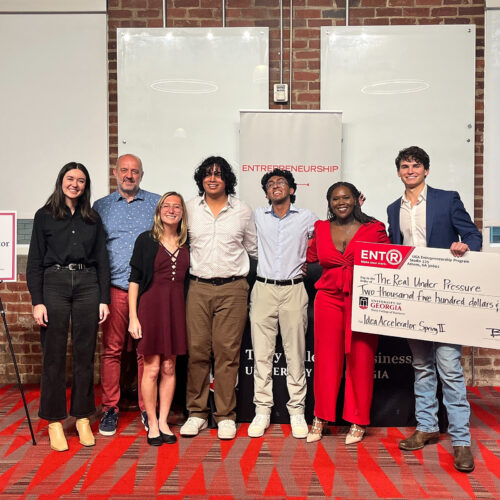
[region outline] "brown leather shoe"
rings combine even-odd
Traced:
[[[406,439],[399,442],[399,448],[406,451],[413,451],[421,449],[427,444],[434,444],[438,442],[440,435],[439,431],[429,433],[417,430],[410,436]]]
[[[471,452],[470,446],[453,446],[454,452],[454,465],[457,470],[461,472],[472,472],[475,467],[474,460],[473,456]]]

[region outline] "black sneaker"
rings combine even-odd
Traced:
[[[141,418],[142,424],[143,424],[146,431],[147,432],[149,432],[149,428],[147,412],[146,411],[142,411],[141,414]]]
[[[119,414],[115,408],[111,408],[104,413],[101,420],[99,427],[99,432],[101,435],[108,436],[114,435],[116,432],[118,422]]]

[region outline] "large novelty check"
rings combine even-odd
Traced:
[[[356,243],[353,289],[352,330],[385,335],[500,349],[500,254],[468,252],[461,258],[454,258],[449,250],[367,243]]]

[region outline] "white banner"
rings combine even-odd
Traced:
[[[0,211],[0,281],[16,281],[17,277],[16,241],[17,237],[16,215],[16,211]]]
[[[341,179],[341,151],[342,113],[331,111],[240,111],[240,197],[254,207],[265,206],[267,202],[261,183],[262,176],[276,168],[288,170],[293,174],[297,187],[297,206],[310,209],[322,219],[326,218],[327,207],[326,194],[328,187]]]
[[[470,251],[460,258],[453,257],[449,249],[441,249],[366,243],[358,243],[356,247],[353,288],[352,330],[363,332],[440,342],[500,349],[500,286],[497,272],[500,268],[500,255]]]

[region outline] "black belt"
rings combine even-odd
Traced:
[[[190,275],[190,279],[194,281],[200,282],[202,283],[211,284],[215,286],[218,286],[232,282],[246,278],[243,276],[235,276],[224,278],[219,278],[219,277],[207,279],[198,277],[193,275]]]
[[[71,263],[65,266],[62,266],[58,264],[55,264],[50,267],[60,270],[81,271],[85,270],[90,269],[90,267],[83,264],[77,263]]]
[[[276,280],[264,278],[258,276],[257,275],[256,280],[267,284],[271,284],[279,286],[287,286],[300,283],[303,282],[303,277],[293,278],[294,279],[280,280]]]

